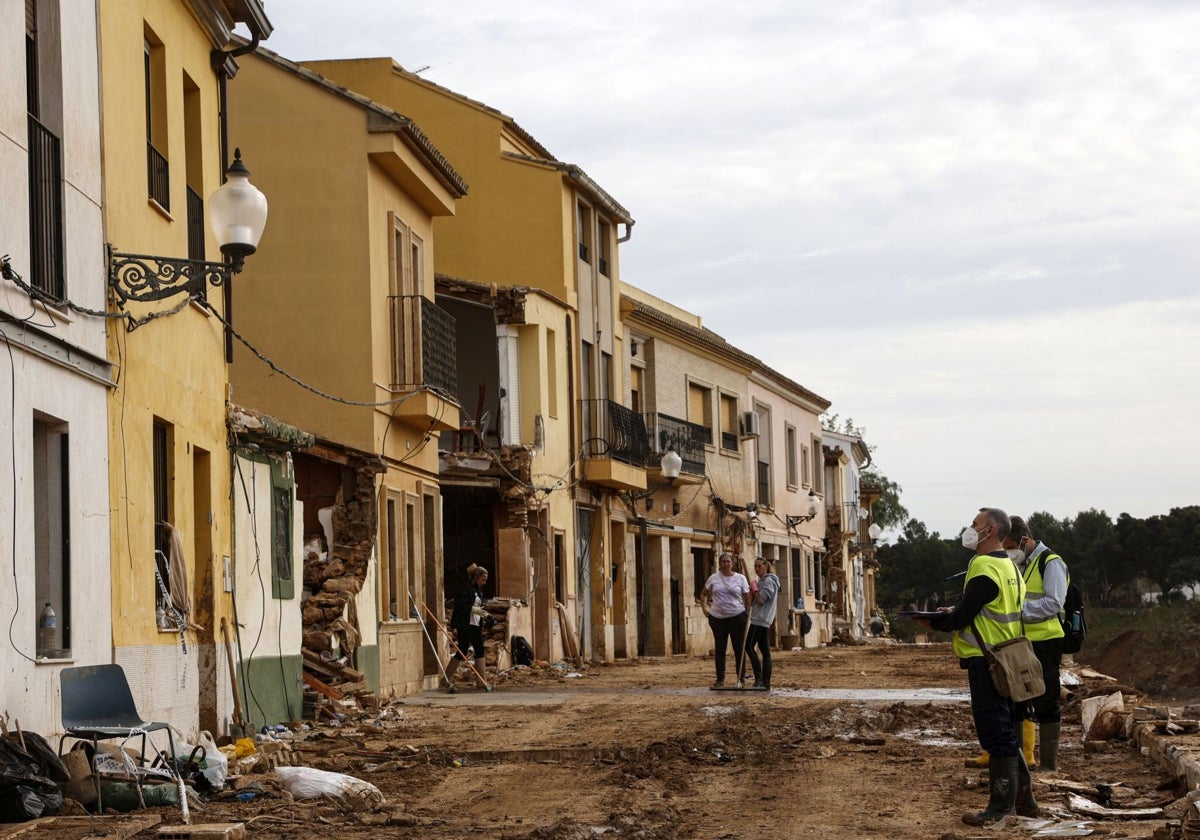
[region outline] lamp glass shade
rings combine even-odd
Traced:
[[[268,211],[267,200],[263,193],[249,181],[249,174],[238,160],[227,173],[227,181],[210,195],[208,203],[210,227],[222,251],[232,250],[247,254],[252,253],[256,250],[264,230]]]
[[[682,459],[674,448],[669,448],[662,458],[660,464],[661,469],[663,476],[669,479],[673,479],[679,476],[682,465]]]
[[[872,523],[868,529],[868,534],[871,540],[877,540],[882,533],[882,528],[876,523]]]
[[[808,501],[808,516],[814,516],[819,512],[820,506],[820,498],[814,494],[810,494]]]

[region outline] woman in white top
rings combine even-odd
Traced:
[[[749,583],[745,575],[733,571],[733,557],[727,551],[719,556],[718,571],[709,576],[701,595],[701,606],[708,618],[709,625],[713,632],[715,644],[714,654],[716,673],[716,680],[713,687],[718,688],[724,685],[727,643],[732,640],[736,667],[740,669],[743,655],[743,646],[751,597]]]

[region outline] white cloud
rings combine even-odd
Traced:
[[[943,0],[865,0],[840,4],[664,2],[589,6],[468,1],[445,8],[290,0],[267,7],[277,30],[266,45],[293,59],[389,55],[428,78],[505,111],[561,158],[578,164],[630,209],[639,224],[620,254],[623,278],[704,317],[706,325],[835,402],[834,410],[867,426],[885,471],[902,485],[910,512],[948,534],[974,506],[987,503],[1066,516],[1093,506],[1145,515],[1197,500],[1187,477],[1200,472],[1200,452],[1190,432],[1197,416],[1200,225],[1200,125],[1194,103],[1200,72],[1194,55],[1200,5],[1166,2],[1023,0],[997,4]]]

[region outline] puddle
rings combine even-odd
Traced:
[[[908,702],[917,703],[940,702],[969,702],[969,693],[967,689],[933,688],[917,688],[895,689],[882,688],[860,689],[814,689],[777,689],[770,692],[774,696],[826,700],[841,700],[865,702]]]
[[[735,714],[740,710],[736,707],[732,706],[705,706],[700,708],[700,713],[707,716],[720,717]]]

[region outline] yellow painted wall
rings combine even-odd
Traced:
[[[572,240],[572,216],[563,216],[563,174],[552,168],[501,157],[502,147],[521,148],[518,137],[505,137],[505,118],[502,114],[396,68],[390,58],[311,62],[304,65],[413,119],[443,152],[470,185],[470,194],[460,202],[454,219],[440,220],[435,224],[438,244],[436,271],[481,282],[534,286],[573,304],[574,280],[563,254],[569,254]]]
[[[192,582],[215,580],[221,557],[230,553],[229,464],[225,426],[226,372],[221,324],[194,305],[128,333],[115,323],[109,331],[109,356],[117,363],[118,385],[110,398],[110,453],[112,492],[113,642],[115,649],[178,645],[177,636],[156,630],[153,566],[153,524],[152,427],[155,417],[171,424],[170,490],[174,524],[182,531]],[[183,111],[183,73],[199,87],[203,196],[210,194],[220,183],[217,83],[209,63],[211,43],[182,2],[107,0],[100,4],[105,219],[108,239],[120,251],[176,257],[187,256]],[[173,217],[156,210],[148,203],[143,57],[144,21],[164,43],[167,138]],[[137,314],[172,308],[182,297],[160,303],[130,307]],[[207,623],[199,638],[214,641],[213,623]],[[228,612],[228,598],[217,597],[217,615]],[[211,235],[207,245],[211,259],[219,254]],[[220,310],[220,291],[212,297]]]

